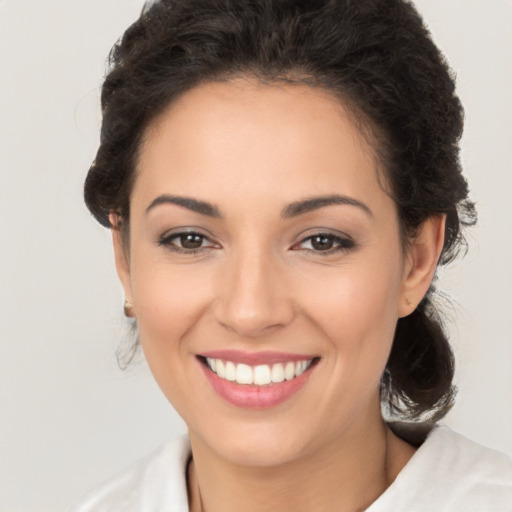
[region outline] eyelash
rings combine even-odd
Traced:
[[[185,254],[197,254],[207,249],[217,247],[206,235],[192,231],[185,231],[162,236],[158,241],[158,246],[165,247],[174,252]],[[327,243],[335,246],[325,250],[321,250],[313,248],[302,248],[310,253],[314,253],[315,255],[326,256],[330,255],[334,253],[348,251],[356,247],[355,241],[347,237],[343,238],[330,233],[318,232],[301,239],[298,243],[291,247],[292,250],[301,250],[301,246],[308,242],[312,244],[314,239],[323,239],[323,244],[327,239]],[[180,243],[183,243],[185,237],[198,237],[201,239],[201,246],[194,248],[187,248],[176,245],[175,241],[181,239]],[[211,244],[204,246],[202,245],[206,240]]]
[[[158,246],[162,246],[167,248],[175,252],[183,254],[196,254],[205,250],[212,247],[216,247],[212,241],[210,245],[202,246],[195,248],[189,248],[181,247],[175,244],[174,241],[181,238],[181,243],[183,243],[183,238],[188,236],[191,237],[201,237],[201,243],[208,240],[209,242],[209,238],[205,235],[197,232],[191,231],[185,231],[162,236],[158,241]]]
[[[334,234],[322,232],[318,232],[301,239],[301,241],[292,247],[293,250],[300,250],[300,246],[304,245],[308,240],[311,244],[314,239],[327,239],[329,243],[335,245],[325,250],[320,250],[312,248],[302,248],[305,250],[316,255],[327,256],[339,252],[348,251],[355,248],[356,244],[351,238],[347,237],[343,238]]]

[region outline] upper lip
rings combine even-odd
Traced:
[[[301,354],[270,351],[253,352],[249,352],[238,350],[216,350],[197,354],[201,357],[216,359],[220,359],[226,361],[230,361],[237,364],[241,363],[253,366],[265,364],[272,364],[310,360],[315,358],[318,356]]]

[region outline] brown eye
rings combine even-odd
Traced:
[[[324,251],[332,249],[334,245],[334,237],[330,236],[322,235],[317,235],[310,238],[311,242],[311,247],[315,250],[320,251]]]
[[[187,249],[196,249],[201,247],[203,243],[204,237],[201,235],[193,233],[183,234],[179,235],[179,241],[182,248]]]
[[[216,247],[216,244],[210,240],[207,236],[196,232],[180,232],[162,236],[158,241],[158,244],[176,252],[180,252],[189,253],[198,252],[201,250]]]
[[[342,237],[327,233],[318,233],[307,237],[294,247],[294,251],[300,249],[315,253],[322,254],[320,253],[331,254],[340,251],[346,251],[355,248],[355,243],[350,237]]]

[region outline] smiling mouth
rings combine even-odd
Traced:
[[[223,380],[243,385],[258,386],[268,386],[294,380],[305,372],[318,362],[320,358],[316,357],[309,359],[270,364],[260,364],[252,366],[244,363],[236,363],[232,361],[208,357],[198,356],[202,363],[213,373],[218,377]]]

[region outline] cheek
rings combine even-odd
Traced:
[[[365,279],[359,278],[353,272],[350,277],[346,276],[333,283],[329,293],[318,294],[309,315],[321,332],[327,346],[325,363],[332,378],[325,383],[324,392],[318,402],[318,407],[323,407],[332,412],[333,424],[342,424],[368,404],[378,402],[380,383],[391,349],[397,320],[393,294],[388,293],[395,288],[394,283],[386,278]]]
[[[141,343],[147,362],[156,381],[166,397],[185,420],[189,419],[190,403],[199,400],[201,396],[193,396],[194,384],[190,376],[195,374],[197,362],[188,341],[193,338],[193,334],[189,335],[199,321],[205,310],[209,295],[208,278],[198,269],[191,270],[193,266],[177,269],[166,263],[152,261],[151,264],[136,264],[132,269],[132,287],[138,326]],[[183,394],[184,388],[190,392]]]
[[[363,355],[369,349],[374,355],[382,350],[387,351],[392,339],[396,323],[396,308],[393,304],[393,299],[377,283],[373,282],[366,287],[361,286],[361,281],[354,285],[345,280],[339,291],[323,295],[316,308],[318,312],[318,323],[325,331],[328,337],[340,349]]]
[[[386,364],[393,338],[397,320],[397,305],[399,301],[401,282],[401,264],[389,264],[372,258],[329,272],[322,279],[318,275],[316,280],[318,293],[311,294],[309,289],[309,298],[305,310],[310,318],[323,333],[325,337],[340,356],[336,363],[347,367],[339,370],[353,375],[371,368],[378,373]],[[308,285],[303,287],[302,295],[306,297]],[[398,257],[394,262],[400,262]]]
[[[142,344],[146,355],[150,357],[152,351],[159,351],[174,352],[180,348],[180,341],[194,325],[200,317],[207,306],[211,294],[209,285],[210,279],[208,273],[191,265],[175,268],[164,261],[152,261],[148,264],[141,261],[140,264],[135,263],[132,269],[132,288],[138,325]]]

